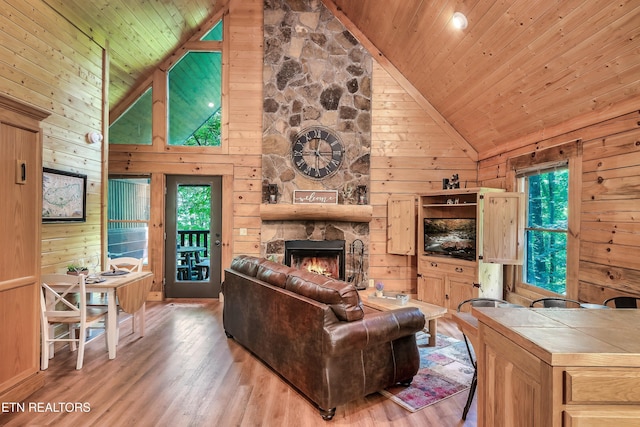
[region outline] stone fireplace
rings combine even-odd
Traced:
[[[290,240],[285,242],[284,264],[296,268],[309,271],[330,277],[345,280],[345,240],[324,240],[320,241],[312,240]]]
[[[286,259],[290,257],[286,252],[287,242],[297,241],[303,244],[302,242],[342,242],[343,254],[342,266],[339,272],[340,277],[348,281],[354,281],[356,286],[363,286],[367,279],[368,266],[369,222],[340,222],[316,220],[311,221],[292,220],[263,221],[261,229],[263,242],[260,254],[274,261],[289,265]],[[353,250],[355,241],[358,246],[358,250]]]
[[[277,189],[277,204],[269,204],[266,198],[261,206],[261,255],[278,262],[286,263],[285,245],[287,241],[343,241],[345,248],[341,274],[343,278],[364,281],[368,274],[369,223],[372,210],[367,197],[364,201],[358,197],[358,188],[370,189],[372,57],[353,35],[319,2],[302,2],[295,0],[267,0],[264,9],[264,82],[262,168],[262,188]],[[312,179],[297,172],[292,160],[292,145],[296,135],[313,125],[330,128],[344,144],[344,158],[339,170],[323,179]],[[326,190],[337,191],[337,204],[330,206],[306,206],[293,204],[293,195],[296,190]],[[354,256],[349,249],[354,242],[364,243],[364,253]],[[362,220],[360,213],[364,207],[368,217]],[[320,217],[316,213],[328,213]]]

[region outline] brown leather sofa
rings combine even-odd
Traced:
[[[424,317],[418,309],[405,307],[385,312],[365,312],[356,289],[352,284],[289,267],[257,257],[238,256],[226,271],[223,286],[224,306],[223,315],[225,332],[269,366],[303,394],[318,407],[323,418],[328,421],[334,417],[336,406],[396,384],[410,384],[419,367],[419,354],[414,334],[424,328]]]

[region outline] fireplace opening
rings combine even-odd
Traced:
[[[322,274],[328,277],[345,280],[345,240],[291,240],[285,241],[284,264],[292,267],[310,271],[315,273]]]

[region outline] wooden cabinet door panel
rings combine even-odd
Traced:
[[[40,240],[42,185],[41,139],[39,121],[47,117],[50,113],[22,104],[17,100],[0,95],[0,192],[3,196],[0,206],[0,234],[7,244],[6,252],[0,259],[0,401],[20,401],[44,384],[43,376],[39,375],[40,325],[39,319],[40,263],[41,259]]]
[[[541,386],[542,367],[539,359],[496,332],[487,328],[483,328],[485,346],[481,347],[478,362],[479,369],[478,386],[478,398],[479,418],[478,425],[487,427],[502,426],[547,427],[550,413],[543,413]],[[487,412],[481,412],[486,408],[493,408]]]
[[[449,277],[448,284],[448,293],[449,309],[453,310],[455,311],[460,303],[464,301],[478,296],[478,289],[472,285],[472,281],[459,280]]]
[[[416,255],[416,206],[415,196],[411,195],[394,195],[389,198],[387,205],[388,214],[387,217],[387,252],[391,254],[404,255]]]
[[[525,220],[524,193],[485,193],[482,205],[482,225],[481,229],[482,255],[483,262],[488,263],[523,265],[524,256],[524,226]]]
[[[436,305],[446,307],[445,276],[440,274],[428,273],[422,273],[418,280],[418,299]]]
[[[0,331],[0,348],[5,356],[3,361],[0,365],[0,390],[5,390],[39,371],[39,342],[35,334],[39,329],[37,308],[33,302],[36,295],[36,283],[27,285],[5,290],[0,292],[0,316],[2,327]]]

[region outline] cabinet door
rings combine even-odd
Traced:
[[[422,301],[444,307],[446,307],[445,276],[441,274],[429,272],[430,273],[422,273],[418,278],[418,299]]]
[[[511,193],[497,192],[495,193],[485,193],[481,204],[482,226],[479,231],[479,237],[482,244],[482,260],[486,263],[492,263],[514,265],[522,265],[524,257],[524,226],[525,220],[524,193]]]
[[[447,293],[450,310],[456,311],[459,304],[464,301],[478,296],[478,288],[473,286],[472,282],[462,279],[457,279],[450,276],[448,282],[448,293]]]
[[[478,362],[478,427],[509,426],[536,427],[545,427],[555,425],[551,422],[552,414],[549,401],[553,398],[553,393],[546,391],[543,395],[541,384],[543,376],[550,375],[549,368],[535,356],[517,345],[501,334],[481,324],[479,337]]]
[[[416,231],[416,206],[415,196],[411,195],[395,195],[388,198],[387,241],[387,252],[391,254],[404,255],[415,255]]]
[[[40,241],[42,171],[41,154],[42,150],[39,123],[48,113],[25,106],[14,100],[0,95],[0,192],[2,199],[0,206],[0,235],[10,248],[0,259],[0,360],[0,402],[20,401],[44,385],[44,376],[39,374],[40,327],[39,320],[39,271],[41,258]]]

